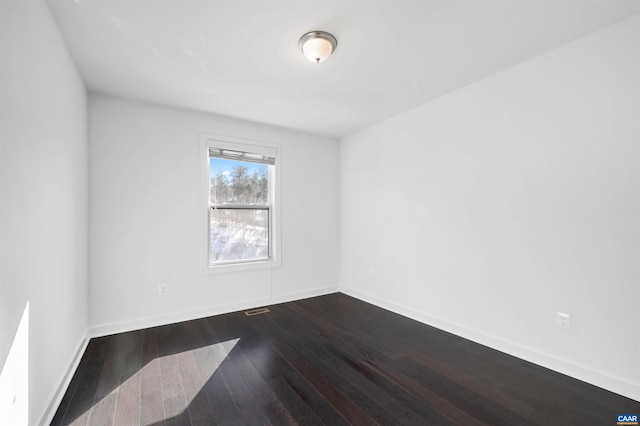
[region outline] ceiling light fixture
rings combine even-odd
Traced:
[[[311,61],[318,63],[323,62],[328,59],[337,47],[337,39],[330,33],[322,31],[314,31],[304,34],[299,41],[299,46],[305,57]]]

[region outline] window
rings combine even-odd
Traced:
[[[208,261],[210,267],[238,263],[248,263],[275,260],[275,197],[276,187],[275,182],[277,149],[273,147],[211,140],[207,143],[209,166],[209,228]]]

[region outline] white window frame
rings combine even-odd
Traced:
[[[206,133],[202,133],[200,137],[203,156],[202,189],[203,206],[204,242],[204,257],[205,273],[222,273],[269,268],[281,266],[281,193],[280,186],[281,166],[281,149],[279,144]],[[209,263],[210,237],[210,218],[209,214],[210,204],[210,184],[209,151],[211,147],[269,155],[275,154],[275,167],[270,167],[269,176],[269,190],[272,201],[270,212],[269,235],[269,259],[228,262],[213,265]]]

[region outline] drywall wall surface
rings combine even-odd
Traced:
[[[640,19],[636,16],[340,140],[340,283],[343,291],[481,342],[640,399],[639,226]],[[556,311],[571,314],[571,330],[555,327]]]
[[[87,264],[88,190],[87,98],[85,89],[46,4],[41,1],[3,1],[0,16],[1,71],[0,76],[0,179],[2,183],[0,221],[1,242],[0,275],[0,365],[2,369],[2,396],[11,399],[0,410],[0,424],[36,424],[40,422],[72,363],[88,327]],[[16,370],[26,360],[25,370]],[[25,402],[23,391],[30,395]]]
[[[337,290],[338,234],[337,141],[265,125],[218,116],[154,106],[91,93],[89,102],[90,140],[90,321],[93,335],[186,319]],[[207,176],[202,167],[208,160],[200,134],[213,134],[280,145],[277,173],[281,175],[281,266],[230,273],[207,274]],[[158,290],[160,284],[168,284],[168,295],[160,296]]]

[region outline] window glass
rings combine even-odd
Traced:
[[[209,166],[210,187],[209,214],[209,265],[233,262],[265,260],[270,259],[270,235],[272,207],[272,194],[270,194],[270,168],[276,167],[265,162],[275,162],[272,156],[267,160],[258,159],[259,155],[244,153],[252,161],[245,161],[211,156],[220,154],[213,147],[210,151]],[[233,151],[234,158],[238,157],[238,152]]]

